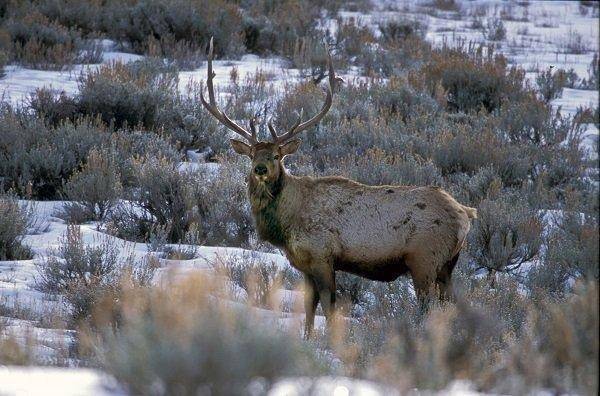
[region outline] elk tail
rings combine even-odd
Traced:
[[[464,206],[461,207],[466,211],[468,218],[472,219],[476,219],[477,217],[477,209],[475,208]]]

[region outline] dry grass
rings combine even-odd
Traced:
[[[299,340],[285,331],[279,330],[274,318],[257,316],[259,311],[255,311],[246,306],[227,303],[211,296],[222,295],[224,288],[218,281],[198,275],[192,275],[168,290],[157,289],[141,290],[131,290],[123,296],[118,308],[119,326],[113,328],[114,309],[111,301],[95,313],[97,332],[88,332],[84,344],[93,350],[104,368],[118,379],[131,391],[137,394],[241,394],[249,393],[249,386],[258,387],[261,394],[267,391],[274,381],[285,376],[311,374],[318,372],[317,360],[314,352],[302,346]]]

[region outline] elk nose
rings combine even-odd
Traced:
[[[254,171],[257,175],[263,175],[267,173],[267,168],[265,165],[261,164],[255,166]]]

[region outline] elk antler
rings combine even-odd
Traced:
[[[207,110],[224,125],[231,130],[242,136],[252,144],[259,143],[256,136],[255,119],[250,119],[250,128],[251,132],[249,132],[245,129],[230,119],[225,113],[218,109],[217,105],[216,105],[213,81],[215,74],[212,67],[213,53],[213,39],[211,36],[207,61],[208,61],[208,69],[207,86],[209,98],[209,102],[206,101],[201,91],[201,99],[202,103]]]
[[[290,130],[282,135],[278,135],[270,120],[268,123],[268,128],[274,140],[274,143],[282,144],[288,141],[302,131],[310,128],[320,122],[320,120],[324,117],[331,107],[334,87],[336,82],[344,82],[340,77],[336,77],[332,62],[331,56],[329,52],[327,52],[327,64],[329,72],[329,85],[326,94],[325,102],[319,113],[303,123],[302,120],[303,111],[301,110],[298,120]]]

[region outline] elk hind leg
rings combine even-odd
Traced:
[[[407,265],[409,268],[415,291],[421,310],[426,310],[435,293],[436,283],[435,262],[428,257],[414,256],[407,260]]]
[[[436,284],[439,291],[439,297],[441,302],[448,301],[453,301],[454,298],[452,290],[452,286],[451,279],[453,270],[458,260],[460,252],[451,259],[444,264],[438,273],[436,279]]]

